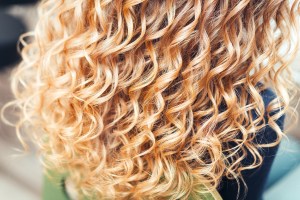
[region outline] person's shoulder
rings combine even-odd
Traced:
[[[267,108],[271,102],[277,98],[278,96],[273,88],[269,87],[264,87],[264,85],[263,84],[259,82],[257,85],[257,86],[262,87],[264,88],[260,91],[260,94],[262,98],[264,103],[264,107]],[[275,110],[269,113],[267,113],[271,116],[279,112],[280,110],[281,109],[276,109],[278,110]],[[284,119],[285,115],[284,112],[282,116],[282,117],[277,120],[282,121]]]
[[[277,95],[273,89],[268,87],[268,88],[263,89],[260,93],[260,94],[262,97],[264,102],[264,106],[267,107],[271,102],[272,101],[277,98]]]
[[[277,137],[277,135],[275,131],[269,124],[269,117],[270,117],[280,112],[280,108],[269,113],[268,113],[266,109],[265,114],[266,126],[264,129],[264,133],[263,135],[265,142],[269,142],[274,141]],[[267,87],[265,87],[260,93],[263,99],[265,108],[267,108],[270,103],[275,99],[278,97],[278,96],[273,88]],[[279,118],[275,120],[275,122],[279,127],[283,132],[284,127],[284,123],[286,116],[286,115],[284,112]]]

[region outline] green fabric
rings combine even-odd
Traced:
[[[52,172],[50,172],[51,177],[55,177],[52,179],[45,175],[44,177],[43,186],[43,200],[70,200],[68,196],[65,192],[63,181],[65,177],[65,175],[59,175]],[[213,191],[212,193],[201,194],[197,194],[197,196],[191,197],[187,200],[200,200],[198,199],[205,200],[223,200],[217,191]],[[87,199],[85,198],[85,200],[89,200]]]
[[[43,181],[43,200],[70,200],[64,191],[63,181],[64,177],[63,175],[59,175],[55,174],[52,172],[50,172],[50,174],[55,176],[55,178],[53,179],[49,179],[49,177],[45,175],[44,174]]]
[[[215,190],[210,193],[206,192],[208,193],[202,193],[196,194],[195,196],[191,196],[187,199],[190,200],[200,200],[198,199],[205,200],[222,200],[221,196],[220,195],[217,190]],[[204,191],[205,187],[205,185],[202,185],[198,190],[198,191],[200,190],[201,192],[201,188],[203,188],[202,191]]]

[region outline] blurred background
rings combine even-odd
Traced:
[[[42,174],[42,168],[35,154],[34,146],[32,145],[31,152],[21,157],[18,149],[22,148],[16,137],[15,129],[3,124],[0,120],[0,200],[37,200],[42,198],[42,185],[43,181]],[[12,95],[10,89],[10,75],[11,71],[16,65],[19,60],[19,56],[16,50],[16,45],[19,35],[25,32],[33,29],[37,19],[36,0],[0,0],[0,108],[8,101],[12,99]],[[289,132],[289,137],[282,142],[278,153],[276,157],[265,189],[264,200],[293,200],[300,199],[300,122],[298,126]],[[295,69],[293,73],[300,85],[300,51],[291,67]]]
[[[34,147],[32,146],[31,151],[25,155],[21,155],[22,153],[17,149],[23,149],[17,139],[14,128],[4,125],[1,120],[0,125],[0,200],[40,200],[42,195],[42,171],[40,163],[34,153]],[[19,56],[16,50],[16,43],[20,34],[33,29],[37,19],[36,1],[32,0],[0,0],[0,108],[8,101],[12,99],[9,83],[9,78],[11,71],[15,66],[19,60]]]

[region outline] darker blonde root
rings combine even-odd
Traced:
[[[294,83],[288,66],[294,57],[298,46],[298,30],[299,0],[294,0],[291,5],[288,0],[162,0],[55,0],[44,0],[38,4],[39,18],[35,30],[21,37],[22,51],[22,61],[12,74],[12,89],[16,99],[7,104],[4,109],[12,106],[19,109],[19,120],[15,125],[21,142],[23,133],[28,133],[33,141],[38,144],[45,168],[68,173],[82,195],[97,199],[187,199],[196,193],[196,187],[205,184],[209,191],[217,188],[223,176],[239,180],[243,170],[256,168],[262,163],[263,157],[259,152],[259,148],[277,145],[284,134],[275,121],[289,111],[291,100],[297,89]],[[277,140],[270,144],[257,144],[253,137],[266,125],[266,121],[276,131]],[[267,87],[274,88],[276,97],[265,109],[261,91]],[[240,163],[250,153],[254,161],[245,167]],[[279,110],[274,116],[269,113]],[[258,118],[252,116],[254,111]]]

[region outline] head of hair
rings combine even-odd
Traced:
[[[6,108],[13,106],[19,109],[19,120],[15,125],[21,142],[25,144],[22,134],[26,132],[39,147],[44,167],[62,172],[67,171],[82,195],[115,199],[185,199],[195,193],[195,187],[204,184],[210,189],[217,188],[222,177],[240,179],[242,170],[258,167],[263,161],[258,149],[264,146],[276,146],[284,134],[275,121],[288,111],[290,101],[296,89],[289,68],[298,46],[298,26],[299,2],[283,0],[215,0],[211,1],[175,0],[70,0],[58,1],[44,0],[39,3],[38,10],[39,16],[35,30],[20,38],[22,60],[12,75],[12,89],[16,99],[7,104]],[[266,125],[265,114],[280,109],[276,115],[268,115],[268,123],[277,133],[277,140],[270,144],[256,144],[252,137]],[[272,87],[278,96],[265,108],[260,92],[264,87]],[[241,162],[247,155],[249,151],[255,160],[247,166],[242,166]],[[256,120],[251,116],[253,112],[258,113]]]

